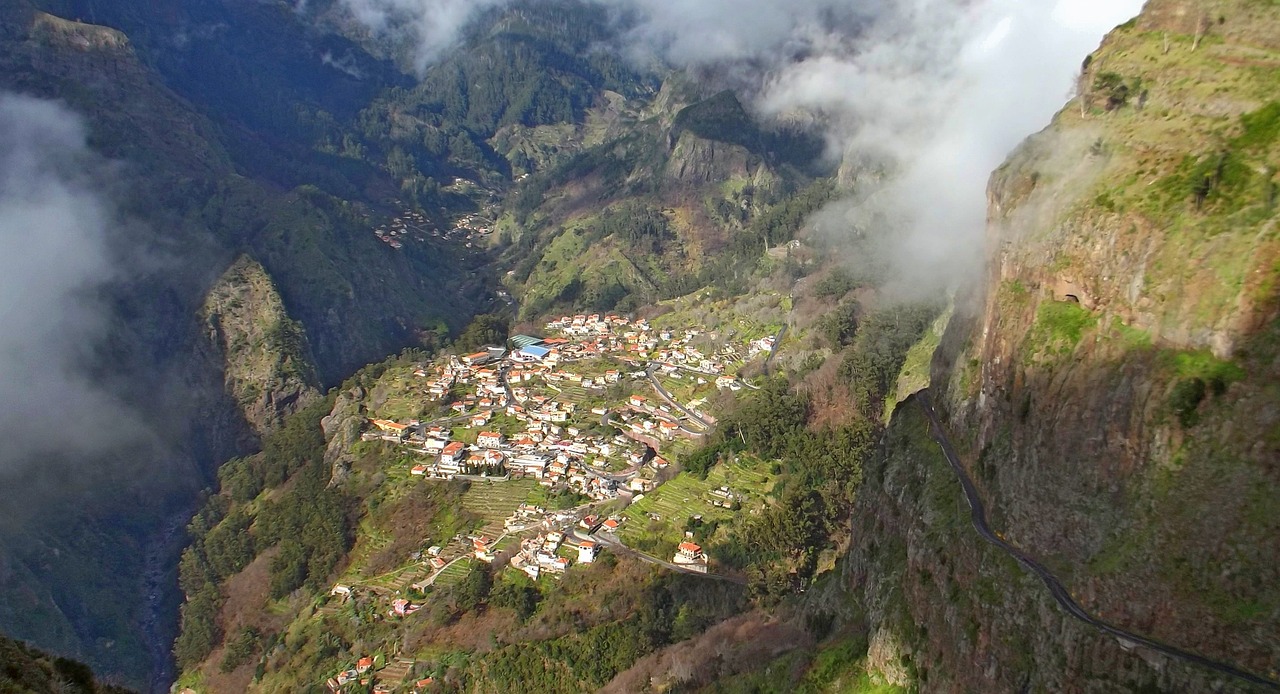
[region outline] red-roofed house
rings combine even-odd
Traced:
[[[502,433],[485,431],[479,434],[477,441],[478,445],[485,448],[497,448],[501,446],[503,442]]]
[[[698,545],[692,542],[684,541],[678,547],[678,552],[682,555],[690,559],[696,559],[702,557],[702,548]]]
[[[379,419],[370,419],[371,423],[384,432],[399,434],[403,433],[408,427],[408,425],[392,421]]]
[[[460,442],[452,442],[443,449],[441,453],[441,458],[442,462],[457,463],[462,459],[466,447],[464,443]]]
[[[707,559],[700,546],[688,541],[684,541],[678,546],[676,554],[673,558],[673,562],[694,571],[705,573],[707,572]]]

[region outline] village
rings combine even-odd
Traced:
[[[467,248],[475,247],[490,236],[494,230],[494,221],[481,214],[466,214],[454,221],[452,227],[442,230],[436,227],[423,213],[409,208],[401,200],[390,200],[390,204],[401,210],[386,222],[373,228],[373,233],[379,240],[393,249],[400,250],[408,242],[423,242],[429,237],[460,244]]]
[[[387,620],[407,617],[423,607],[410,600],[465,574],[460,570],[478,561],[521,573],[534,581],[560,578],[575,564],[591,564],[603,549],[624,552],[680,572],[708,574],[708,558],[689,531],[670,555],[651,557],[627,547],[618,536],[630,518],[621,510],[651,494],[673,475],[670,459],[695,448],[715,423],[707,402],[718,392],[734,393],[753,386],[733,373],[749,361],[773,351],[776,334],[733,342],[708,335],[699,327],[653,327],[647,320],[597,314],[559,317],[545,324],[548,338],[517,334],[504,347],[493,346],[465,355],[449,355],[411,369],[413,389],[439,417],[401,420],[370,417],[362,441],[392,445],[412,461],[407,479],[467,480],[477,489],[542,489],[541,497],[573,500],[567,509],[521,501],[500,523],[433,544],[411,558],[419,568],[398,575],[398,582],[386,586],[338,583],[330,594],[339,604],[363,588],[382,597]],[[700,501],[710,509],[736,509],[738,496],[728,485],[709,490]],[[356,668],[328,681],[331,690],[369,678]]]

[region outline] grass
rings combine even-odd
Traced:
[[[522,479],[503,482],[472,482],[470,487],[464,495],[462,501],[463,508],[480,516],[483,523],[481,530],[486,536],[495,537],[503,533],[504,521],[522,504],[528,502],[539,486],[535,480]]]
[[[1080,343],[1086,331],[1094,327],[1097,322],[1097,317],[1087,309],[1074,301],[1043,301],[1037,309],[1036,319],[1028,335],[1026,346],[1031,354],[1045,357],[1062,356],[1072,353]]]
[[[1153,343],[1151,334],[1145,330],[1124,324],[1119,318],[1114,318],[1111,333],[1127,350],[1137,350],[1149,348]]]
[[[1209,381],[1220,380],[1228,383],[1240,380],[1246,375],[1244,370],[1233,362],[1219,359],[1207,350],[1168,352],[1161,356],[1165,364],[1173,369],[1174,373],[1181,378],[1199,378]]]
[[[476,561],[472,558],[466,557],[451,564],[441,571],[432,586],[436,588],[447,588],[457,584],[463,580],[471,570]]]
[[[709,472],[706,481],[687,473],[681,473],[626,509],[622,515],[627,519],[619,533],[624,542],[634,542],[638,545],[649,544],[661,540],[678,542],[683,536],[685,524],[692,516],[700,515],[706,520],[729,520],[737,516],[750,513],[750,509],[761,505],[775,478],[768,470],[767,463],[740,455],[738,462],[718,465]],[[743,494],[742,509],[736,512],[710,505],[706,499],[707,492],[727,485],[734,493]],[[657,514],[661,519],[653,522],[648,516],[649,512]]]
[[[773,660],[759,664],[757,669],[732,677],[720,683],[716,690],[734,694],[749,692],[772,691],[785,691],[800,694],[838,693],[843,694],[906,694],[910,689],[886,683],[880,675],[869,670],[866,658],[867,645],[865,639],[847,638],[827,644],[815,653],[805,650],[793,651]]]
[[[933,355],[940,343],[941,337],[954,311],[954,305],[950,305],[934,322],[932,326],[908,352],[898,376],[896,388],[886,395],[883,413],[883,421],[887,425],[897,403],[911,394],[928,387],[930,383],[930,368]]]

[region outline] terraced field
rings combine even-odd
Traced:
[[[413,375],[414,366],[402,366],[391,369],[380,378],[375,389],[380,401],[371,410],[372,416],[398,421],[424,416],[438,406],[425,392],[428,380]]]
[[[462,501],[463,508],[482,517],[484,523],[479,532],[492,539],[504,533],[504,522],[521,504],[526,502],[539,484],[533,479],[522,479],[503,482],[472,482]]]
[[[389,595],[401,591],[411,584],[420,580],[430,574],[431,568],[416,562],[409,565],[365,581],[362,585],[382,594]]]
[[[446,588],[455,585],[461,581],[470,571],[475,562],[473,558],[467,557],[451,564],[444,569],[437,577],[433,585],[435,588]]]
[[[736,463],[719,465],[712,469],[705,481],[689,474],[681,473],[639,501],[630,505],[623,514],[628,519],[619,533],[624,542],[633,542],[647,535],[658,534],[673,540],[678,540],[688,519],[696,514],[705,518],[726,520],[761,504],[773,483],[773,477],[768,471],[768,464],[743,456]],[[742,510],[736,512],[713,506],[707,502],[707,493],[722,486],[727,486],[736,493],[742,495]],[[655,522],[649,518],[648,513],[658,514],[660,520]]]

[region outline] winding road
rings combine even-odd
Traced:
[[[677,408],[689,418],[697,423],[706,429],[710,429],[712,425],[700,416],[677,401],[665,388],[655,376],[654,373],[661,365],[656,362],[651,362],[646,369],[646,374],[648,379],[658,394],[671,405]],[[681,428],[693,434],[700,434],[704,432],[696,432],[682,426]]]
[[[1060,580],[1042,564],[1025,552],[1003,540],[990,528],[985,507],[976,487],[963,466],[933,407],[927,389],[913,396],[917,404],[929,420],[933,437],[939,445],[960,483],[971,510],[971,522],[981,537],[1015,559],[1044,583],[1057,603],[1071,616],[1102,631],[1130,643],[1142,646],[1175,659],[1196,665],[1275,691],[1280,691],[1280,682],[1245,671],[1231,665],[1171,646],[1125,630],[1099,619],[1080,606]]]

